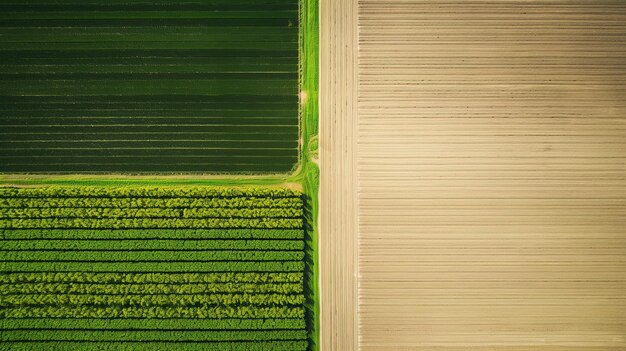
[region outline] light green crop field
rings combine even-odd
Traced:
[[[304,198],[300,192],[286,189],[193,187],[180,188],[138,187],[56,187],[12,188],[0,188],[0,263],[0,326],[2,342],[1,350],[120,350],[169,350],[175,345],[177,350],[306,350],[309,346],[306,316]]]

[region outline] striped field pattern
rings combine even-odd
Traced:
[[[182,2],[170,0],[19,0],[11,0],[0,3],[0,173],[286,173],[298,162],[298,84],[299,0],[191,0]]]
[[[42,188],[0,188],[0,350],[306,350],[309,346],[309,327],[306,317],[305,253],[303,199],[299,192],[280,188],[197,188],[46,187]]]

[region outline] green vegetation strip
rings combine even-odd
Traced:
[[[302,218],[264,218],[207,218],[203,219],[175,218],[99,218],[95,219],[85,218],[56,218],[34,219],[0,219],[0,228],[13,229],[32,229],[36,228],[45,229],[66,229],[70,228],[83,229],[89,228],[108,229],[114,228],[121,229],[127,229],[144,228],[148,229],[161,228],[183,229],[196,228],[200,229],[217,228],[231,229],[238,228],[242,228],[261,229],[265,228],[272,229],[291,229],[302,228],[303,224]]]
[[[241,341],[219,342],[182,342],[176,341],[166,342],[162,341],[156,342],[128,342],[124,341],[120,342],[81,342],[73,341],[69,342],[65,341],[51,340],[53,341],[34,341],[12,342],[10,351],[30,351],[42,347],[47,350],[102,351],[170,351],[174,350],[181,351],[247,351],[288,350],[306,350],[308,346],[308,341]]]
[[[178,218],[262,218],[276,218],[299,217],[303,213],[301,208],[185,208],[80,208],[64,207],[62,208],[8,208],[0,209],[0,217],[16,219],[38,219],[61,218]]]
[[[192,284],[215,283],[251,283],[255,284],[276,283],[303,283],[303,273],[278,273],[274,272],[266,273],[241,273],[227,272],[225,273],[10,273],[0,274],[0,283],[12,284],[23,283],[85,283],[108,284],[122,284],[126,283],[143,284],[151,283],[166,284]]]
[[[120,331],[143,330],[195,330],[199,331],[222,330],[264,330],[287,329],[293,330],[305,328],[305,321],[297,318],[291,319],[206,319],[121,319],[56,318],[52,319],[42,318],[30,318],[26,319],[0,319],[0,328],[4,330],[116,330]]]
[[[260,10],[254,11],[231,11],[224,13],[206,10],[192,11],[179,11],[175,12],[154,10],[148,11],[132,11],[110,10],[102,9],[99,11],[91,11],[87,14],[69,9],[66,11],[57,11],[53,12],[47,11],[29,11],[24,13],[16,12],[9,15],[5,14],[0,14],[0,19],[81,19],[85,18],[90,19],[133,19],[172,18],[188,18],[192,19],[199,18],[236,18],[240,19],[247,18],[292,18],[297,16],[297,10],[284,10],[264,11]]]
[[[40,306],[48,306],[52,307],[61,306],[130,306],[155,307],[215,306],[238,306],[243,305],[266,306],[287,306],[303,305],[305,296],[301,294],[252,294],[244,293],[242,294],[162,294],[157,295],[141,294],[112,295],[108,294],[91,295],[85,294],[37,294],[1,295],[0,307],[7,308],[13,308],[23,306],[33,307]]]
[[[72,251],[89,250],[93,251],[136,250],[178,251],[217,250],[249,250],[264,251],[279,250],[283,251],[288,250],[295,251],[304,249],[304,243],[300,240],[233,240],[225,239],[221,240],[171,239],[139,240],[135,239],[123,240],[60,240],[56,239],[38,240],[0,240],[0,251],[26,251],[49,250]]]
[[[202,198],[213,197],[234,198],[241,197],[298,198],[302,195],[298,192],[287,188],[271,187],[160,187],[113,187],[79,186],[70,187],[56,186],[44,187],[21,188],[13,187],[0,187],[0,198],[63,198],[68,197],[101,198],[133,197],[142,198]]]
[[[183,208],[190,209],[194,208],[241,209],[264,208],[300,208],[304,205],[302,199],[298,197],[275,198],[261,197],[243,197],[223,198],[217,197],[195,198],[190,197],[168,198],[118,197],[99,198],[89,197],[66,197],[62,198],[48,197],[43,202],[40,198],[21,197],[17,198],[0,198],[0,209],[47,208],[109,208],[127,209],[134,208]]]
[[[302,272],[304,269],[304,262],[300,261],[288,261],[240,262],[236,261],[220,262],[211,261],[207,262],[61,262],[57,261],[51,262],[10,262],[3,262],[3,269],[7,272],[110,272],[114,273],[133,272],[142,273],[191,272],[195,273],[202,272]]]
[[[1,318],[86,318],[194,318],[198,319],[213,318],[304,318],[304,307],[278,307],[234,306],[172,307],[121,307],[69,306],[49,306],[47,307],[25,307],[5,308],[0,311]]]
[[[127,283],[107,284],[85,283],[13,283],[11,284],[0,284],[0,295],[33,294],[88,294],[111,295],[144,294],[188,294],[243,293],[254,294],[258,293],[303,294],[303,283],[204,283],[182,284],[148,283]]]
[[[149,239],[183,239],[188,240],[219,239],[298,239],[300,240],[304,238],[304,229],[239,229],[121,229],[117,230],[109,229],[12,229],[0,229],[0,237],[13,240],[25,239],[65,239],[72,240],[93,239],[102,240],[106,239],[115,240],[140,239],[144,240]]]
[[[305,330],[254,330],[232,331],[170,331],[156,330],[148,331],[113,331],[109,330],[101,331],[90,331],[80,330],[76,331],[60,330],[42,331],[44,330],[35,331],[29,330],[27,331],[14,331],[5,337],[3,341],[10,342],[25,340],[38,341],[56,340],[75,341],[95,341],[108,342],[124,340],[125,342],[142,341],[176,341],[180,342],[199,341],[226,341],[239,340],[262,341],[293,340],[306,340],[307,336]]]
[[[6,251],[0,250],[0,262],[46,262],[53,261],[76,262],[176,262],[183,261],[204,262],[215,261],[234,262],[257,261],[302,261],[305,254],[301,251],[232,251],[228,250],[222,251],[112,251]]]

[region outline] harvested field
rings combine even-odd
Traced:
[[[321,191],[322,343],[326,350],[397,351],[583,351],[626,350],[626,95],[626,7],[624,1],[455,1],[384,0],[328,1],[321,2]]]

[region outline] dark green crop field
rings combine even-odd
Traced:
[[[0,2],[0,173],[285,173],[293,169],[299,160],[299,61],[299,0],[82,0],[13,0]]]
[[[215,188],[65,187],[7,188],[0,188],[0,350],[179,350],[306,350],[312,347],[309,336],[313,326],[306,316],[311,313],[306,301],[311,298],[305,275],[306,256],[304,198],[301,193],[283,188]]]

